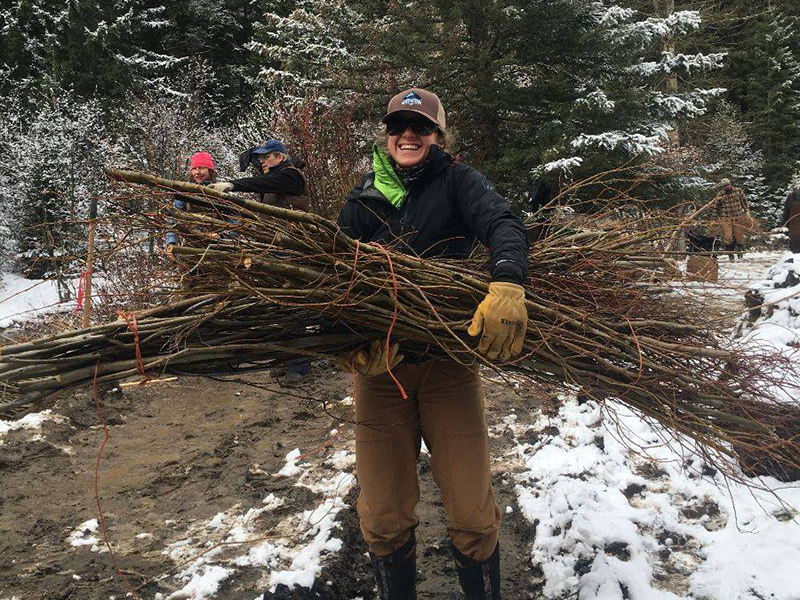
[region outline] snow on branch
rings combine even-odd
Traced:
[[[553,161],[551,161],[542,165],[536,169],[536,174],[539,175],[555,171],[561,171],[567,174],[571,172],[572,169],[580,167],[583,162],[583,158],[576,156],[567,158],[563,158]]]
[[[659,114],[670,120],[680,118],[689,119],[701,116],[707,112],[707,105],[709,100],[721,96],[727,88],[712,88],[710,89],[699,89],[682,94],[668,95],[658,92],[651,95],[650,101]]]
[[[591,109],[595,109],[604,114],[610,114],[614,110],[616,103],[608,98],[606,94],[601,90],[598,89],[577,100],[576,103],[580,106],[584,106]]]
[[[630,21],[635,17],[636,13],[635,9],[625,8],[616,5],[609,7],[605,7],[600,3],[595,3],[598,9],[597,18],[600,25],[606,27],[615,27]]]
[[[142,49],[132,56],[127,56],[120,54],[116,54],[115,58],[124,64],[141,69],[151,71],[158,71],[175,67],[185,63],[190,59],[187,57],[178,57],[160,54],[150,51]]]
[[[646,77],[658,74],[667,74],[678,72],[689,75],[692,71],[706,72],[724,67],[723,61],[727,53],[720,53],[685,55],[681,53],[674,55],[668,52],[662,52],[661,60],[645,62],[628,67],[625,72],[632,75]]]
[[[667,123],[653,125],[653,133],[649,134],[633,133],[617,130],[605,132],[598,134],[581,134],[570,143],[574,149],[599,149],[609,151],[622,150],[631,155],[649,155],[662,153],[666,149],[665,144],[668,140],[668,132],[671,128]]]
[[[600,19],[600,24],[609,29],[610,40],[617,43],[635,42],[644,45],[648,45],[658,40],[683,35],[699,28],[702,21],[699,11],[678,11],[665,18],[650,17],[640,21],[631,21],[636,13],[627,9],[621,9],[617,7],[611,7]]]

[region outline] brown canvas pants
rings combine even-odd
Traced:
[[[449,360],[433,360],[418,365],[402,363],[392,370],[410,398],[403,400],[396,385],[388,374],[371,377],[357,375],[355,379],[356,429],[356,466],[361,492],[358,505],[362,532],[371,552],[378,556],[387,556],[407,542],[419,521],[414,512],[419,496],[417,462],[422,438],[430,451],[432,475],[439,488],[448,518],[448,533],[455,547],[473,560],[483,561],[491,556],[497,544],[502,514],[494,499],[491,481],[487,430],[481,385],[477,367],[466,367]]]
[[[737,217],[722,221],[721,226],[722,236],[725,244],[735,243],[738,245],[743,245],[745,241],[745,233],[751,229],[751,219],[748,214],[744,214]]]

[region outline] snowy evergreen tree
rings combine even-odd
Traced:
[[[194,3],[180,3],[170,7],[169,14],[173,24],[165,33],[161,41],[165,53],[179,57],[189,57],[188,61],[180,66],[180,70],[193,78],[192,92],[203,103],[206,117],[215,124],[228,124],[236,120],[240,113],[247,108],[259,87],[255,81],[255,76],[258,70],[254,56],[248,47],[253,35],[253,26],[262,21],[263,9],[256,0],[199,0]]]
[[[16,0],[0,8],[0,60],[4,69],[3,76],[0,80],[0,93],[6,94],[17,93],[24,97],[53,84],[54,74],[52,68],[53,61],[60,52],[59,34],[68,18],[68,8],[61,2],[54,0]]]
[[[348,46],[347,41],[364,21],[364,16],[343,0],[328,1],[322,0],[276,1],[255,26],[254,39],[249,48],[259,56],[262,66],[258,74],[258,83],[265,86],[272,97],[298,102],[312,92],[318,95],[320,102],[342,102],[342,97],[328,99],[327,94],[331,88],[339,89],[343,74],[352,74],[359,66],[359,59]]]
[[[728,178],[738,187],[742,188],[749,200],[751,209],[755,216],[766,219],[772,223],[777,221],[782,207],[771,196],[765,182],[764,169],[764,158],[762,152],[756,148],[739,110],[729,102],[720,101],[708,118],[704,118],[697,139],[690,140],[703,151],[695,166],[697,174],[705,180],[702,186],[709,195],[722,178]]]
[[[186,59],[163,53],[161,40],[174,24],[163,5],[147,0],[70,0],[68,17],[62,30],[64,54],[58,57],[55,63],[60,82],[84,97],[96,97],[116,106],[129,89],[146,90],[160,87],[168,75],[175,72]]]
[[[63,92],[39,99],[39,109],[31,119],[23,119],[13,110],[7,110],[0,134],[0,143],[4,156],[0,170],[0,200],[9,231],[7,250],[13,251],[15,260],[24,273],[35,278],[57,276],[61,282],[64,275],[73,273],[86,249],[86,223],[90,198],[107,190],[107,181],[102,169],[111,159],[116,149],[106,133],[100,108],[97,102],[76,100],[72,93]]]
[[[764,157],[766,182],[774,201],[779,202],[785,197],[800,149],[800,10],[795,2],[788,0],[747,0],[731,7],[732,13],[718,25],[717,37],[730,48],[730,57],[724,75],[730,101],[740,109],[744,118],[750,124],[749,131],[758,149],[762,150]]]
[[[596,45],[604,50],[607,69],[586,81],[561,128],[561,139],[545,152],[546,163],[541,170],[581,164],[595,172],[610,160],[620,162],[636,157],[645,157],[664,152],[670,147],[670,134],[675,124],[694,119],[707,111],[710,100],[722,94],[725,89],[697,87],[669,92],[659,82],[680,75],[684,83],[690,76],[721,68],[724,55],[720,53],[702,54],[685,54],[664,50],[666,42],[679,44],[680,38],[699,28],[701,22],[699,13],[692,11],[675,12],[665,17],[643,17],[634,10],[615,5],[597,5],[597,29],[591,34],[597,37]]]

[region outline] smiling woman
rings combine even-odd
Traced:
[[[382,600],[416,600],[416,504],[419,498],[416,464],[423,438],[431,454],[431,468],[446,508],[458,578],[468,600],[500,600],[500,571],[498,537],[502,517],[492,489],[484,403],[478,367],[400,351],[401,338],[388,343],[382,338],[341,356],[340,365],[355,375],[356,435],[356,463],[361,493],[357,506]],[[476,241],[490,248],[491,283],[488,294],[476,310],[468,334],[482,336],[477,351],[489,357],[507,360],[520,352],[527,325],[523,285],[527,276],[527,236],[521,221],[511,213],[507,203],[478,171],[453,159],[443,148],[447,142],[445,110],[435,93],[413,87],[392,97],[384,119],[385,133],[373,147],[373,168],[349,194],[337,222],[345,233],[363,242],[376,242],[416,256],[462,258],[469,255]],[[400,397],[398,381],[409,397]]]
[[[390,103],[387,114],[383,121],[386,125],[388,140],[387,147],[389,153],[399,168],[409,168],[419,164],[427,158],[431,146],[439,141],[438,139],[446,128],[445,114],[437,95],[418,89],[396,96]]]

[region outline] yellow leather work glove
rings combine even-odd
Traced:
[[[377,339],[364,346],[347,352],[338,358],[337,363],[342,370],[349,372],[356,372],[365,376],[375,376],[387,372],[386,339]],[[392,342],[389,349],[389,367],[393,368],[402,361],[404,355],[398,354],[399,348],[399,342]]]
[[[489,284],[489,292],[477,308],[468,331],[469,335],[476,336],[483,332],[477,351],[490,359],[500,358],[506,360],[520,353],[522,349],[527,327],[527,312],[525,304],[525,293],[523,287],[517,284],[505,282],[494,282]]]

